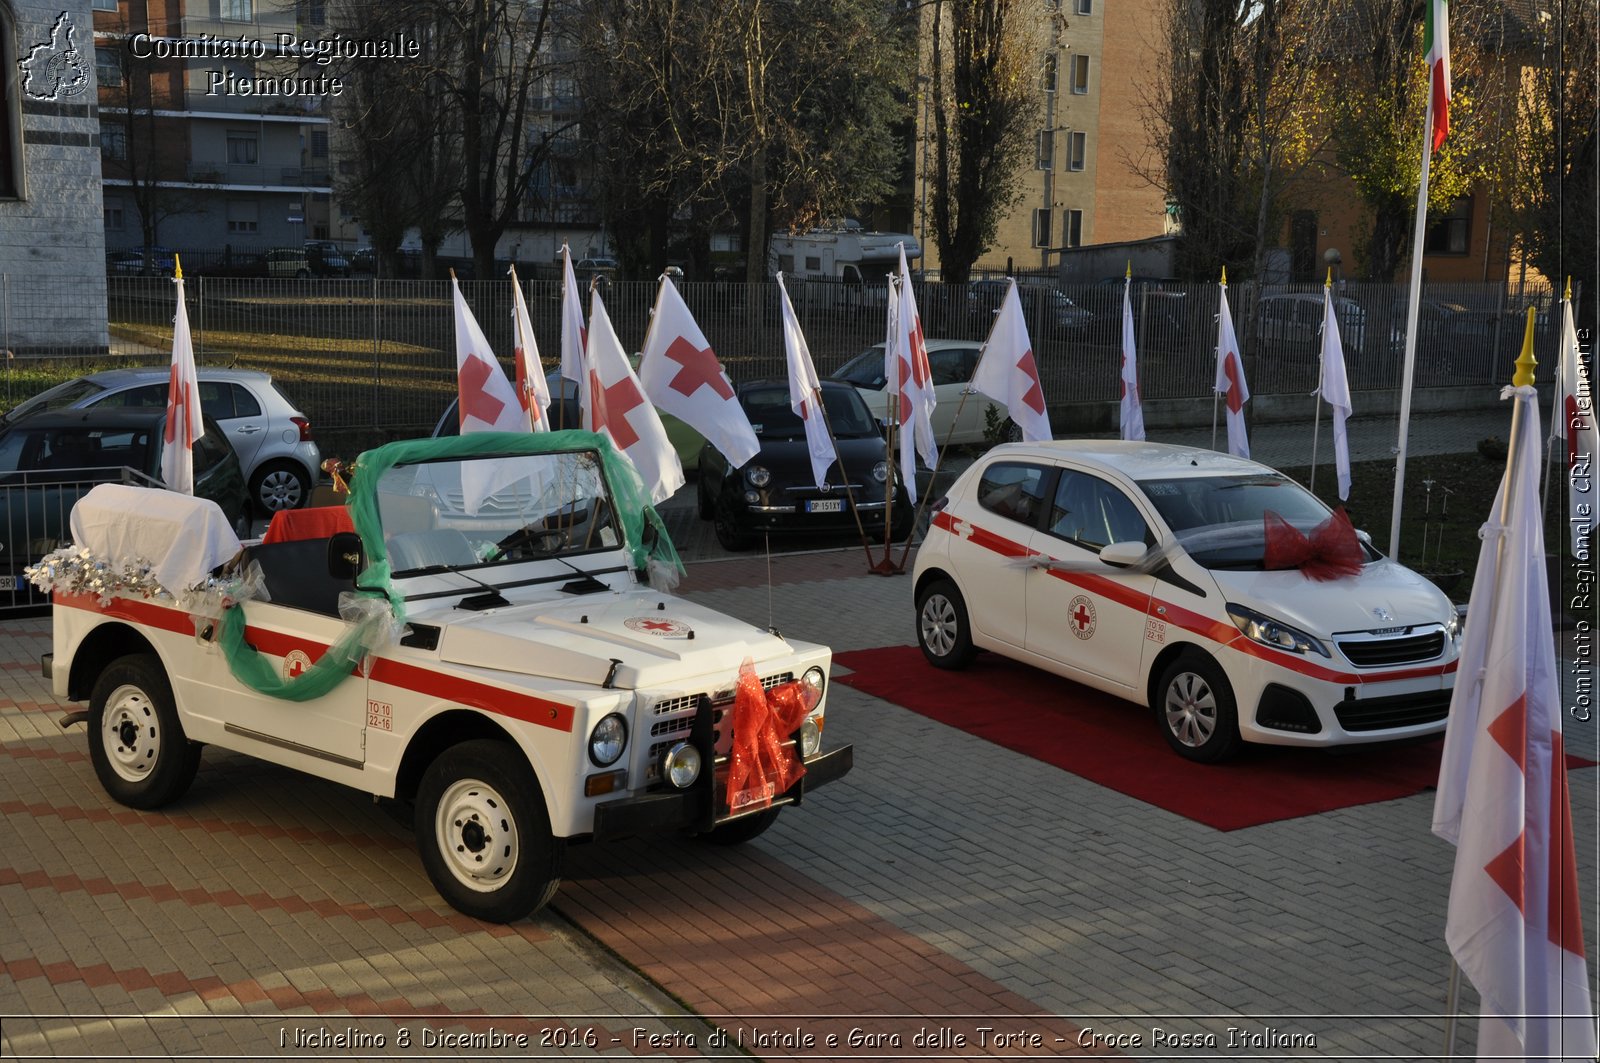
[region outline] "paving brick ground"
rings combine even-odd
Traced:
[[[0,1056],[28,1058],[389,1058],[562,1058],[569,1055],[944,1058],[1074,1055],[1138,1035],[1125,1054],[1143,1058],[1438,1057],[1448,956],[1441,941],[1452,851],[1429,834],[1430,794],[1221,834],[839,685],[831,692],[827,739],[856,745],[856,769],[739,851],[661,839],[573,849],[566,882],[550,911],[507,928],[460,918],[432,892],[404,827],[356,792],[233,755],[208,751],[191,795],[166,811],[140,814],[110,802],[93,779],[81,726],[64,733],[36,662],[50,641],[45,620],[0,622]],[[840,650],[912,641],[909,578],[867,576],[859,548],[832,552],[692,564],[682,591],[701,602]],[[1572,774],[1580,880],[1595,897],[1600,769]],[[1151,1044],[1156,1031],[1217,1036],[1214,1050]],[[1595,727],[1569,725],[1568,747],[1597,756]],[[493,1039],[519,1034],[532,1039],[526,1050]],[[1315,1047],[1287,1047],[1281,1037],[1315,1038]],[[1463,1022],[1459,1050],[1471,1050],[1471,1020]],[[996,1046],[996,1034],[1039,1039]],[[1596,918],[1586,932],[1595,957]]]

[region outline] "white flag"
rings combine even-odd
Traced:
[[[1587,369],[1580,353],[1569,292],[1563,303],[1563,319],[1550,436],[1553,445],[1563,445],[1564,459],[1559,465],[1563,472],[1563,488],[1567,498],[1573,556],[1587,557],[1594,545],[1594,531],[1600,508],[1600,492],[1596,491],[1596,462],[1600,460],[1600,431],[1597,426]]]
[[[1138,378],[1134,323],[1131,302],[1131,274],[1125,282],[1122,328],[1122,357],[1120,371],[1121,403],[1120,412],[1120,437],[1125,440],[1144,440],[1146,436]]]
[[[655,408],[649,403],[616,335],[598,290],[592,290],[590,315],[585,354],[587,370],[580,382],[580,399],[585,429],[608,434],[616,447],[634,464],[654,502],[661,503],[685,483],[681,463],[665,432]]]
[[[1243,409],[1250,396],[1246,381],[1239,347],[1231,317],[1224,280],[1220,287],[1219,330],[1218,334],[1215,391],[1222,395],[1227,409],[1227,424],[1229,451],[1233,455],[1248,458],[1250,454]]]
[[[781,311],[791,407],[803,421],[815,485],[822,490],[828,483],[828,471],[837,460],[837,454],[825,420],[827,414],[821,403],[821,386],[810,352],[780,273],[777,277],[781,303]]]
[[[1538,486],[1540,421],[1532,386],[1509,389],[1518,408],[1511,452],[1489,521],[1485,524],[1446,735],[1432,826],[1434,833],[1457,846],[1445,932],[1448,947],[1480,995],[1479,1058],[1594,1060],[1596,1045],[1584,950],[1547,579]]]
[[[581,299],[572,264],[569,247],[564,243],[561,249],[563,272],[560,347],[560,360],[561,376],[580,384],[585,377],[587,339]]]
[[[1346,422],[1352,411],[1351,399],[1342,349],[1342,343],[1330,285],[1325,285],[1325,308],[1322,339],[1320,396],[1331,407],[1338,492],[1341,500],[1348,500],[1351,476],[1348,436]]]
[[[514,294],[513,318],[515,349],[516,393],[531,430],[538,432],[550,430],[548,411],[551,401],[527,305],[513,265],[510,270]]]
[[[971,383],[973,389],[1004,404],[1009,417],[1020,429],[1024,440],[1030,442],[1046,441],[1052,438],[1042,387],[1015,281],[1008,277],[1008,287],[979,358]]]
[[[932,468],[937,462],[937,446],[931,422],[936,400],[923,332],[912,286],[903,243],[899,245],[898,293],[890,286],[888,298],[890,333],[885,352],[886,371],[885,378],[900,429],[899,456],[901,476],[910,502],[916,502],[916,456],[920,455],[925,466]]]
[[[641,356],[638,376],[647,397],[659,408],[697,430],[738,469],[758,453],[760,445],[731,383],[672,280],[664,275]]]
[[[184,281],[175,255],[176,314],[174,321],[174,338],[161,463],[162,478],[168,489],[190,495],[194,493],[192,448],[204,431],[191,331],[186,309]]]
[[[458,376],[458,416],[461,434],[477,431],[527,431],[527,425],[517,396],[461,292],[457,280],[452,276],[454,323]]]

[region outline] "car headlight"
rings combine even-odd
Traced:
[[[677,789],[686,789],[698,779],[702,765],[701,755],[696,747],[687,741],[680,741],[669,748],[662,757],[661,776]]]
[[[1225,607],[1229,617],[1246,636],[1257,643],[1289,652],[1301,654],[1313,652],[1331,660],[1331,654],[1320,640],[1300,630],[1260,613],[1229,602]]]
[[[627,742],[627,727],[622,715],[612,713],[597,723],[589,738],[589,756],[596,766],[605,767],[615,763],[621,756]]]
[[[802,722],[799,732],[799,739],[800,753],[802,757],[814,756],[820,747],[821,735],[821,730],[816,717],[808,717]]]
[[[1448,639],[1453,642],[1458,641],[1461,634],[1462,628],[1461,617],[1458,611],[1453,611],[1445,622],[1445,632]]]
[[[756,465],[751,465],[745,471],[745,478],[750,485],[757,488],[763,488],[771,482],[771,473],[767,468]]]
[[[812,667],[805,672],[800,681],[800,699],[808,713],[815,709],[821,702],[826,686],[826,678],[821,668],[817,667]]]
[[[875,480],[879,483],[884,483],[888,480],[889,474],[889,464],[885,461],[879,461],[873,467],[872,474]]]

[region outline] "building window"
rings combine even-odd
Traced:
[[[120,126],[103,123],[100,128],[100,144],[102,157],[107,160],[118,161],[124,161],[127,157],[127,147],[126,130]]]
[[[1043,170],[1052,170],[1054,165],[1054,130],[1041,130],[1037,133],[1036,142],[1036,169]]]
[[[315,158],[327,158],[329,151],[329,133],[325,130],[312,130],[310,140],[311,155]]]
[[[20,79],[15,76],[18,60],[15,43],[15,26],[9,5],[0,0],[0,198],[20,198],[23,187],[23,155],[21,142]]]
[[[117,49],[108,47],[101,48],[97,47],[95,51],[96,73],[98,83],[100,88],[117,88],[122,84],[122,69]]]
[[[120,199],[107,198],[103,204],[103,225],[106,230],[122,230],[125,224],[124,209]]]
[[[301,0],[300,9],[300,20],[302,24],[316,26],[324,26],[326,19],[324,0]]]
[[[118,4],[117,0],[92,0],[91,9],[97,11],[118,12]]]
[[[227,230],[229,234],[254,234],[258,232],[259,207],[255,201],[231,200],[227,205]]]
[[[227,161],[231,164],[255,164],[258,160],[258,139],[254,134],[230,132],[227,135]]]
[[[1071,209],[1066,212],[1063,234],[1065,247],[1077,247],[1082,246],[1082,209]]]
[[[1444,215],[1428,227],[1424,243],[1425,254],[1454,255],[1467,255],[1470,249],[1472,204],[1471,195],[1456,198]]]
[[[253,21],[253,0],[220,0],[220,18],[227,21]]]
[[[1076,94],[1086,94],[1089,90],[1089,75],[1090,57],[1086,55],[1073,55],[1072,60],[1072,92]]]
[[[1054,53],[1043,56],[1041,83],[1044,92],[1051,93],[1056,92],[1057,86],[1058,60]]]
[[[1076,10],[1079,15],[1091,15],[1093,10],[1093,0],[1077,0]]]
[[[1033,247],[1049,247],[1052,222],[1052,210],[1048,208],[1035,208],[1033,215]]]
[[[1069,141],[1069,169],[1075,171],[1081,171],[1085,169],[1086,149],[1086,133],[1081,131],[1075,131],[1070,134]]]

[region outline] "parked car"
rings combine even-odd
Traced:
[[[884,433],[855,389],[837,381],[823,381],[822,399],[840,461],[830,468],[826,489],[817,489],[801,418],[792,411],[786,380],[749,382],[738,386],[737,397],[755,432],[761,448],[753,459],[736,469],[714,445],[706,444],[700,458],[697,490],[699,518],[712,521],[716,536],[724,549],[745,549],[757,534],[854,532],[859,522],[868,533],[882,533],[887,507],[887,487],[894,469],[886,459]],[[909,534],[913,514],[903,489],[896,490],[893,529]]]
[[[314,240],[305,242],[305,251],[311,271],[315,276],[334,277],[349,277],[352,271],[352,265],[338,245],[326,240]]]
[[[547,373],[546,382],[552,398],[549,414],[552,428],[578,428],[582,423],[577,383],[560,376],[559,369]],[[663,427],[686,473],[697,469],[705,439],[700,433],[673,415],[657,410]],[[459,434],[458,399],[452,401],[441,416],[432,433],[435,437]],[[631,363],[637,371],[638,355],[630,356]]]
[[[30,600],[43,603],[23,577],[23,569],[70,539],[69,519],[73,505],[97,483],[121,481],[160,487],[165,409],[102,409],[46,411],[0,428],[0,574],[0,593],[11,592],[18,605]],[[208,417],[204,419],[206,433],[193,446],[194,494],[217,503],[237,533],[249,533],[247,494],[239,462],[218,425]]]
[[[1207,450],[1144,442],[1073,440],[995,447],[960,476],[938,506],[914,570],[916,629],[925,658],[936,667],[962,668],[980,648],[1012,657],[1153,709],[1165,739],[1178,754],[1196,761],[1221,761],[1245,742],[1321,747],[1433,735],[1444,731],[1458,654],[1458,613],[1438,587],[1359,540],[1360,573],[1319,583],[1296,569],[1264,570],[1265,514],[1273,511],[1304,533],[1330,519],[1329,509],[1299,485],[1264,465]]]
[[[409,809],[421,865],[444,901],[472,918],[503,923],[524,918],[556,895],[568,845],[647,835],[683,845],[692,834],[726,846],[749,841],[852,768],[851,746],[823,747],[830,650],[788,638],[647,585],[651,549],[638,508],[622,513],[621,461],[589,447],[540,453],[541,443],[498,435],[451,441],[451,449],[413,441],[368,450],[352,486],[361,531],[249,546],[271,598],[228,604],[217,627],[242,635],[226,655],[251,667],[229,668],[217,646],[197,639],[190,615],[178,603],[128,596],[62,595],[55,612],[53,652],[44,666],[55,696],[86,701],[87,746],[94,773],[111,799],[136,809],[156,809],[184,796],[205,750],[221,749],[307,773]],[[362,570],[404,602],[405,635],[370,646],[361,636],[375,625],[339,613]],[[280,681],[292,684],[315,655],[331,683],[306,700],[277,695]],[[474,515],[443,507],[471,484],[498,483]],[[212,801],[231,776],[255,788],[263,779],[223,769],[195,800]],[[762,732],[736,736],[733,716],[760,711]],[[751,861],[748,882],[773,877],[770,864]],[[495,504],[501,490],[534,503],[526,507]],[[336,662],[329,644],[356,650]],[[267,785],[291,789],[298,785],[277,775]]]
[[[1266,357],[1287,357],[1299,360],[1316,360],[1321,352],[1324,299],[1322,294],[1291,293],[1262,296],[1257,307],[1257,340],[1260,345],[1259,354]],[[1352,299],[1336,296],[1334,302],[1342,349],[1347,356],[1358,354],[1364,349],[1366,310]]]
[[[264,371],[203,367],[197,371],[203,413],[215,420],[237,454],[244,471],[252,504],[263,514],[304,506],[320,474],[321,454],[312,434],[310,422]],[[167,367],[108,370],[67,381],[29,399],[0,417],[0,424],[11,424],[51,409],[123,407],[165,409],[171,372]]]
[[[125,274],[138,274],[144,272],[144,256],[136,251],[124,250],[106,252],[106,268],[108,273]]]
[[[306,251],[302,248],[276,248],[266,251],[266,261],[267,275],[272,278],[285,278],[308,279],[313,276],[311,261]]]
[[[976,368],[981,342],[973,340],[928,339],[926,343],[936,402],[931,422],[938,444],[976,444],[985,442],[986,410],[992,408],[1010,439],[1020,439],[1020,431],[1007,419],[1004,408],[975,393],[964,395]],[[830,379],[850,384],[857,389],[874,418],[882,421],[888,417],[888,390],[886,386],[883,343],[879,343],[867,349],[830,375]]]
[[[1029,330],[1052,329],[1056,331],[1073,331],[1088,328],[1095,317],[1090,311],[1078,305],[1057,289],[1038,285],[1019,285],[1018,294]],[[999,311],[1009,285],[1005,279],[986,279],[974,282],[969,289],[969,303],[982,329],[987,330],[995,313]]]

